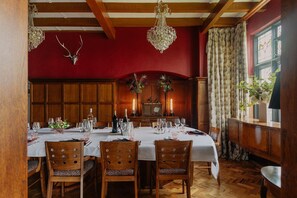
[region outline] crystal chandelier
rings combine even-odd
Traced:
[[[28,8],[29,10],[28,31],[28,50],[29,52],[33,49],[37,48],[39,44],[41,44],[45,38],[44,32],[39,28],[34,26],[33,18],[37,11],[36,5],[33,4],[29,4]]]
[[[147,35],[147,39],[156,49],[160,51],[160,53],[164,53],[162,52],[167,49],[175,40],[177,38],[175,29],[166,25],[166,15],[171,12],[170,11],[167,4],[162,4],[162,0],[160,0],[155,8],[156,18],[155,26],[148,30]]]

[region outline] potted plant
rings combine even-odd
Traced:
[[[259,104],[259,121],[267,121],[267,112],[266,114],[267,107],[267,103],[269,102],[273,89],[276,78],[276,72],[272,72],[269,76],[267,80],[260,79],[254,76],[251,81],[252,82],[241,81],[238,86],[239,90],[243,90],[243,93],[248,94],[249,98],[250,98],[249,102],[247,101],[242,101],[240,104],[240,110],[244,112],[244,110],[245,112],[247,107],[252,106],[256,104]]]
[[[50,124],[49,123],[49,128],[53,128],[52,129],[59,133],[63,133],[64,129],[68,128],[70,125],[66,120],[64,121],[59,118],[56,120],[56,121]]]

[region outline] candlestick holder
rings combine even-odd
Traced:
[[[171,110],[169,115],[172,116],[174,116],[174,114],[173,110]]]

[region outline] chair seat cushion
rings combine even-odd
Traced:
[[[106,171],[106,175],[111,176],[127,176],[134,175],[134,170],[132,169],[127,169],[125,170],[108,170]]]
[[[57,176],[80,176],[80,170],[54,170],[54,175]],[[89,160],[84,162],[84,167],[83,174],[84,174],[90,170],[94,165],[94,161],[93,160]]]
[[[186,172],[186,170],[185,169],[181,169],[177,168],[175,169],[171,168],[173,169],[160,169],[160,174],[185,174]]]
[[[38,162],[39,164],[38,160],[29,160],[28,163],[28,172],[30,172],[37,168],[38,166]]]

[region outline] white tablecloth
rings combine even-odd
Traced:
[[[192,161],[199,161],[212,162],[212,173],[215,178],[219,177],[218,176],[219,168],[218,156],[214,142],[210,136],[206,135],[192,135],[181,133],[179,133],[177,139],[182,140],[193,140],[192,155]],[[58,134],[54,133],[51,129],[46,128],[39,130],[38,139],[28,144],[28,157],[45,157],[45,141],[59,141],[64,140],[79,139],[84,138],[84,133],[80,133],[77,129],[69,129],[65,130],[63,134]],[[142,127],[134,129],[134,139],[140,141],[138,160],[155,161],[155,153],[154,140],[163,140],[161,139],[172,137],[170,132],[162,134],[155,134],[156,130],[150,127]],[[110,133],[112,128],[107,128],[103,129],[96,129],[91,133],[90,138],[91,143],[84,147],[84,154],[87,156],[93,156],[100,157],[99,142],[102,141],[109,141],[120,138],[124,138],[122,135]],[[196,129],[189,128],[185,128],[185,131],[190,131]],[[171,132],[176,130],[178,129],[171,129]]]

